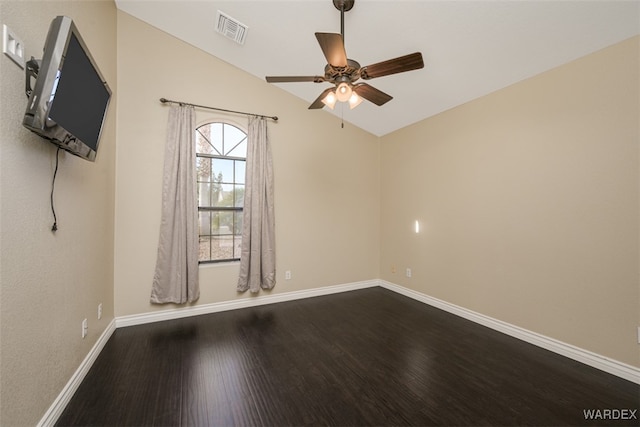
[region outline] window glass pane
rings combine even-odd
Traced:
[[[210,226],[211,234],[216,235],[228,235],[233,233],[233,227],[234,211],[214,211],[210,213],[211,217]]]
[[[233,257],[234,246],[233,245],[233,238],[232,234],[227,236],[216,236],[212,237],[211,242],[211,258],[217,260],[232,259]]]
[[[243,184],[245,183],[246,163],[245,161],[235,161],[235,182],[238,183]]]
[[[234,199],[234,184],[214,184],[214,188],[211,202],[213,207],[233,207]]]
[[[196,165],[197,181],[211,181],[211,159],[200,157],[196,157]]]
[[[247,141],[245,137],[245,140],[234,146],[230,146],[227,155],[234,157],[246,158],[247,148]]]
[[[224,126],[224,144],[225,151],[224,155],[240,157],[240,155],[236,153],[242,150],[240,146],[242,144],[246,145],[246,135],[243,131],[236,127],[228,124]],[[246,147],[245,152],[246,154]]]
[[[224,235],[229,235],[233,233],[233,223],[234,215],[233,217],[234,211],[222,211],[218,213],[218,227],[217,234]]]
[[[210,127],[211,141],[216,152],[215,154],[224,155],[223,148],[223,142],[222,138],[223,134],[223,123],[213,123],[205,126]]]
[[[244,212],[234,212],[234,229],[233,231],[237,238],[239,238],[242,233],[243,213]]]
[[[245,141],[242,145],[241,143],[235,151],[237,150],[236,156],[239,157],[246,158],[247,156],[247,154],[248,144],[246,139]]]
[[[240,259],[241,257],[241,250],[242,236],[240,235],[234,235],[234,258]]]
[[[230,148],[235,145],[242,141],[246,138],[246,134],[240,129],[235,126],[229,124],[225,124],[224,129],[224,135],[226,146]]]
[[[210,235],[211,233],[211,225],[210,212],[206,212],[202,211],[200,212],[199,213],[199,233],[201,236]]]
[[[199,261],[207,261],[211,260],[211,244],[210,237],[208,236],[200,236],[199,241]]]
[[[223,198],[222,184],[220,184],[216,182],[211,184],[210,198],[209,200],[210,204],[208,206],[214,207],[219,205],[220,202]]]
[[[243,218],[243,212],[234,212],[234,226],[233,230],[234,238],[234,258],[240,258],[241,256],[242,228]]]
[[[196,134],[196,152],[199,153],[212,154],[216,154],[211,141],[210,128],[207,124],[197,129]]]
[[[198,183],[198,206],[207,207],[211,206],[212,198],[211,200],[212,189],[215,184],[209,183]]]
[[[234,207],[243,207],[244,203],[244,193],[245,189],[244,185],[236,185],[234,188]]]
[[[219,212],[210,212],[210,220],[211,234],[219,234]]]
[[[229,183],[233,183],[234,175],[233,171],[234,165],[234,161],[229,159],[221,159],[216,158],[212,160],[214,181],[219,182]]]

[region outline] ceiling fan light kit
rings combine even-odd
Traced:
[[[332,0],[333,4],[341,13],[341,34],[316,32],[315,36],[327,61],[323,75],[309,76],[267,76],[266,81],[270,83],[309,82],[319,83],[328,82],[334,86],[324,90],[316,100],[310,105],[308,109],[320,109],[327,105],[332,110],[338,101],[349,104],[351,109],[355,108],[365,99],[379,106],[383,105],[394,98],[389,95],[365,83],[355,83],[360,79],[366,80],[423,68],[424,64],[422,54],[418,52],[363,67],[356,61],[347,58],[344,42],[344,12],[351,10],[356,0]]]
[[[346,100],[344,97],[338,97],[335,91],[331,90],[321,99],[321,102],[332,110],[333,110],[335,106],[337,101],[348,102],[350,109],[353,109],[359,105],[364,100],[356,92],[348,88],[350,94]]]

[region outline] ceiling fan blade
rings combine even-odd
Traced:
[[[334,89],[335,88],[332,87],[325,89],[319,96],[308,108],[309,109],[320,109],[324,107],[325,105],[322,101],[322,99],[324,99],[326,95]]]
[[[272,83],[277,83],[298,82],[311,82],[320,83],[325,81],[324,77],[320,76],[266,76],[265,78],[267,82]]]
[[[422,56],[420,52],[416,52],[411,54],[385,61],[363,67],[360,69],[361,78],[365,79],[370,79],[389,75],[423,68],[424,64]]]
[[[347,67],[347,57],[342,36],[341,34],[333,33],[324,33],[316,32],[315,34],[326,59],[328,63],[334,67]]]
[[[365,83],[358,83],[353,86],[353,90],[360,96],[379,106],[384,104],[393,99],[393,97]]]

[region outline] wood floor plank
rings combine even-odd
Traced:
[[[58,421],[58,425],[273,426],[307,425],[352,426],[468,425],[529,426],[638,425],[640,386],[383,289],[370,289],[119,329],[113,335]],[[635,409],[636,420],[585,420],[584,411],[592,409]]]

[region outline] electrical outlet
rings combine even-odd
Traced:
[[[82,336],[83,340],[87,335],[88,331],[88,322],[86,318],[82,320]]]
[[[102,310],[103,308],[102,303],[100,303],[98,304],[97,317],[99,321],[102,317]]]
[[[285,280],[290,280],[292,278],[292,274],[290,270],[286,270],[288,271],[285,271]]]
[[[396,272],[396,267],[397,266],[393,265],[391,267],[391,273],[395,274]]]
[[[411,268],[406,268],[406,277],[411,278],[412,276],[412,272]]]
[[[640,326],[639,328],[638,326],[637,331],[638,344],[640,344]]]
[[[24,69],[25,59],[25,50],[23,42],[16,35],[7,25],[3,25],[3,53],[13,61],[21,68]]]

